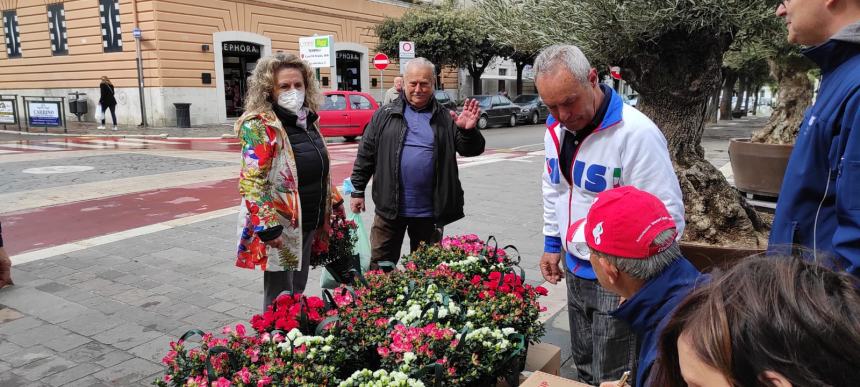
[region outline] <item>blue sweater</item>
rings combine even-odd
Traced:
[[[683,257],[670,264],[660,275],[647,281],[643,287],[632,297],[626,301],[616,310],[610,313],[614,317],[624,321],[629,324],[633,332],[637,334],[639,341],[639,359],[635,383],[636,387],[646,386],[648,376],[657,356],[657,344],[662,330],[670,319],[672,313],[680,302],[690,293],[700,277],[699,271]]]
[[[856,276],[860,276],[860,21],[845,28],[825,43],[804,51],[805,55],[817,63],[822,71],[822,81],[815,104],[807,110],[793,151],[789,160],[779,198],[769,243],[769,252],[787,254],[789,245],[796,244],[825,253],[835,259],[835,264]]]

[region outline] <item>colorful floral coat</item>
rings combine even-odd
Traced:
[[[235,128],[242,147],[242,166],[239,181],[239,191],[242,197],[239,210],[239,238],[236,267],[274,271],[284,271],[281,260],[297,264],[291,270],[302,267],[302,239],[301,214],[295,157],[284,128],[272,111],[258,113],[247,113],[237,120]],[[284,248],[279,251],[266,246],[256,233],[279,225],[283,226],[283,235],[286,241]],[[328,234],[329,222],[325,222],[314,234],[313,251],[324,252],[328,250]],[[342,203],[341,195],[329,180],[326,201],[327,210],[324,219],[330,219],[332,205]],[[273,260],[269,260],[270,250],[275,252]],[[313,126],[318,128],[318,122],[313,122]]]

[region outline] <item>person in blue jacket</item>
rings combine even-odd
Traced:
[[[661,330],[669,320],[675,308],[693,289],[700,277],[700,272],[683,257],[676,240],[677,230],[676,225],[662,201],[655,196],[632,186],[624,186],[598,194],[586,217],[576,222],[568,229],[566,238],[568,251],[576,251],[581,255],[588,255],[597,278],[602,287],[622,297],[622,302],[616,310],[610,312],[611,316],[627,323],[636,335],[639,343],[638,364],[635,374],[628,380],[638,387],[648,385],[649,373],[657,358],[657,345]],[[601,386],[617,386],[619,381],[603,382]]]
[[[802,52],[821,67],[822,80],[815,103],[806,113],[787,167],[780,193],[769,242],[770,253],[788,254],[789,245],[798,245],[811,250],[810,257],[819,260],[826,259],[855,276],[860,276],[860,0],[787,0],[780,3],[776,11],[777,16],[784,18],[788,29],[788,40],[793,43],[810,46]]]

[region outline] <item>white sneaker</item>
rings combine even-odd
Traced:
[[[96,128],[98,129],[105,129],[107,128],[103,125],[101,125]]]
[[[118,129],[117,125],[116,127],[115,125],[112,130],[115,131],[119,130]]]

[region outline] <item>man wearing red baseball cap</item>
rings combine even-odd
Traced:
[[[683,257],[676,241],[677,234],[676,225],[662,201],[655,196],[630,185],[598,193],[585,218],[573,223],[566,233],[566,249],[582,257],[588,256],[601,287],[622,297],[622,304],[609,315],[628,323],[639,340],[639,357],[635,383],[636,387],[647,385],[648,374],[656,358],[658,336],[674,309],[692,289],[700,277],[699,271]],[[601,385],[616,386],[610,382]]]

